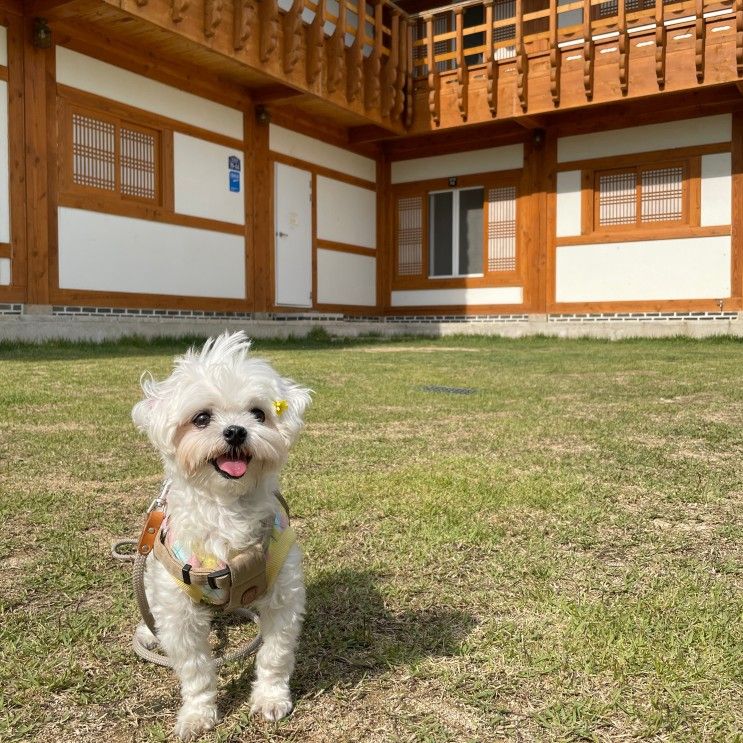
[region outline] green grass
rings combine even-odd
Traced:
[[[303,341],[257,342],[258,352],[316,392],[305,433],[282,479],[306,555],[308,614],[293,683],[297,711],[276,726],[250,718],[247,709],[252,663],[223,670],[219,697],[225,720],[205,741],[371,741],[684,741],[743,741],[742,634],[743,346],[734,340],[589,341],[466,339],[334,342],[320,336]],[[158,459],[128,419],[144,368],[162,377],[185,343],[132,341],[105,345],[1,345],[0,519],[0,739],[39,741],[166,741],[179,700],[173,674],[135,659],[129,644],[136,617],[127,568],[109,558],[109,540],[116,535],[134,535],[161,479]],[[470,396],[424,393],[424,384],[477,388]]]

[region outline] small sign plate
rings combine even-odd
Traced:
[[[239,193],[240,191],[240,175],[239,171],[233,170],[229,170],[229,188],[230,192]]]

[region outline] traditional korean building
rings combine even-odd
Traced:
[[[428,0],[87,0],[0,0],[0,310],[6,314],[101,315],[148,314],[267,317],[315,314],[349,319],[572,322],[626,319],[734,319],[743,309],[743,0],[471,0],[447,5]]]

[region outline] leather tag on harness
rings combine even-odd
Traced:
[[[139,539],[137,549],[138,555],[147,556],[152,550],[156,536],[165,517],[165,512],[162,510],[153,510],[148,515]]]

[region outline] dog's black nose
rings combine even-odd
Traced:
[[[239,446],[244,443],[247,437],[247,431],[243,426],[231,425],[224,429],[223,435],[228,444],[235,446]]]

